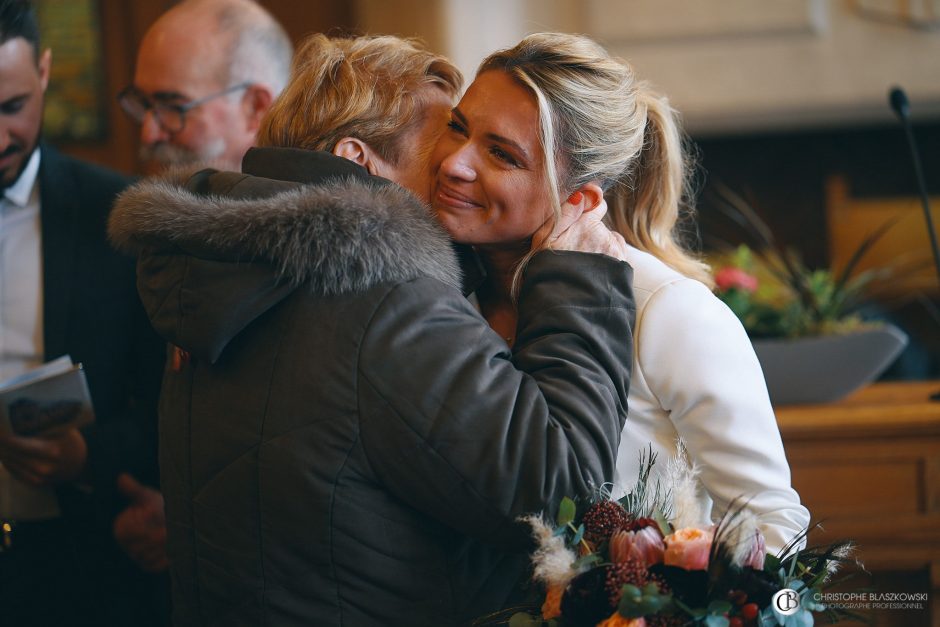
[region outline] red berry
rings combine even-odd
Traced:
[[[749,603],[742,606],[740,610],[740,614],[744,619],[748,620],[752,620],[756,618],[759,613],[759,609],[757,603]]]
[[[744,627],[744,623],[740,617],[734,616],[729,619],[729,627]]]

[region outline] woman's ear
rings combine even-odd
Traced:
[[[363,141],[354,137],[344,137],[337,142],[332,151],[334,155],[350,160],[365,168],[372,175],[377,175],[381,176],[383,172],[384,161]]]
[[[583,185],[576,190],[572,192],[566,200],[567,203],[573,206],[580,207],[583,212],[590,212],[599,206],[604,199],[603,189],[595,182],[590,182]]]

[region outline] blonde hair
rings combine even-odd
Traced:
[[[257,141],[259,146],[289,147],[330,151],[342,137],[355,137],[366,143],[385,160],[397,165],[401,156],[399,142],[411,125],[419,123],[424,105],[422,91],[425,86],[436,86],[453,98],[459,93],[463,80],[460,71],[445,58],[427,51],[419,41],[391,36],[369,36],[346,38],[314,34],[303,42],[295,55],[290,82],[262,122]]]
[[[689,184],[687,158],[677,114],[665,98],[654,93],[647,83],[637,79],[633,69],[627,62],[611,57],[599,44],[584,36],[556,33],[539,33],[528,36],[513,48],[496,52],[484,60],[477,73],[495,70],[505,72],[533,92],[539,109],[540,140],[545,155],[559,155],[543,161],[557,220],[561,204],[560,192],[567,193],[590,181],[599,181],[609,203],[608,221],[632,246],[652,254],[677,271],[710,286],[714,285],[707,265],[689,252],[680,240],[678,225],[681,207],[691,213]]]

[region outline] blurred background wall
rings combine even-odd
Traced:
[[[704,244],[740,238],[712,207],[710,191],[720,182],[738,193],[755,207],[781,242],[797,246],[811,265],[824,265],[834,257],[833,240],[846,237],[842,231],[861,228],[849,213],[832,210],[836,203],[883,200],[888,212],[901,211],[911,249],[927,252],[914,177],[904,137],[886,102],[890,86],[904,86],[911,100],[915,131],[931,194],[940,196],[940,0],[501,0],[261,0],[297,41],[310,32],[349,31],[421,36],[433,49],[453,58],[471,80],[476,64],[491,50],[513,44],[527,33],[545,29],[586,33],[635,66],[639,74],[671,97],[699,151],[699,216]],[[99,30],[91,38],[99,42],[97,85],[103,127],[85,138],[62,135],[53,141],[68,152],[128,172],[138,172],[137,129],[121,112],[113,96],[131,81],[137,45],[149,24],[174,2],[167,0],[86,0],[93,19],[59,19],[59,35],[68,43],[68,29]],[[885,306],[889,316],[897,316],[923,351],[907,369],[940,377],[940,288],[926,266],[918,283]],[[77,0],[40,0],[42,21],[52,23],[52,15],[77,8]]]

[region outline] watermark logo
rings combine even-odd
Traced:
[[[821,592],[817,591],[812,594],[813,602],[825,605],[828,609],[851,610],[926,610],[929,602],[929,592],[885,592],[871,591],[849,592]]]
[[[784,588],[775,593],[772,598],[772,604],[776,611],[785,616],[789,616],[794,614],[800,609],[800,599],[798,593],[792,589]]]

